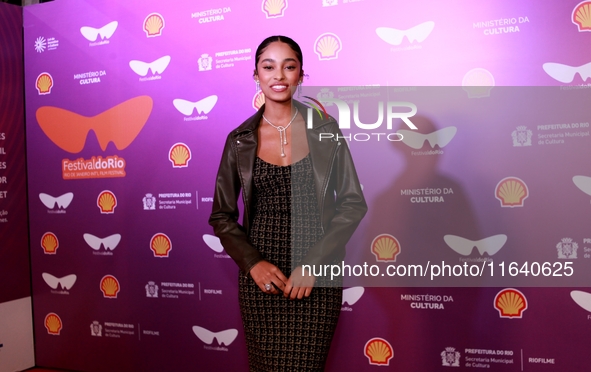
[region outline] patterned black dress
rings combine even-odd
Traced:
[[[339,282],[330,284],[317,281],[310,297],[299,300],[289,300],[280,295],[264,294],[250,277],[240,274],[239,285],[239,302],[245,331],[250,371],[323,371],[329,349],[340,312],[342,297],[342,289]],[[255,189],[256,204],[250,235],[251,242],[261,253],[265,259],[278,267],[286,277],[290,276],[293,259],[296,266],[307,252],[322,235],[322,231],[310,159],[310,155],[290,166],[280,166],[268,163],[257,157],[255,162],[253,178]]]

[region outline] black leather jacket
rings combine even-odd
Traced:
[[[324,120],[314,111],[313,129],[306,129],[323,231],[323,237],[311,248],[301,264],[320,265],[342,260],[345,255],[345,246],[367,211],[367,206],[358,179],[348,146],[345,139],[336,140],[336,136],[342,134],[335,119],[324,115]],[[248,233],[254,207],[253,181],[252,177],[258,142],[257,128],[259,124],[264,110],[264,105],[260,110],[228,135],[223,152],[217,176],[213,206],[209,222],[228,255],[232,257],[244,273],[248,273],[255,264],[264,259],[256,248],[249,242]],[[243,225],[238,224],[239,212],[237,201],[241,188],[244,205]],[[307,121],[307,107],[297,101],[293,102]],[[333,133],[333,140],[325,138],[319,140],[319,133]]]

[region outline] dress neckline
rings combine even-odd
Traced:
[[[269,165],[277,167],[288,167],[293,166],[299,163],[300,163],[310,156],[310,155],[309,151],[308,154],[306,156],[299,160],[290,164],[286,165],[281,165],[275,164],[268,162],[261,158],[257,155],[256,158]]]

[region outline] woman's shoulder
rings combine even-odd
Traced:
[[[257,127],[262,117],[262,114],[264,110],[264,105],[258,111],[248,118],[237,127],[230,132],[229,136],[237,136],[246,132],[250,132],[254,131]]]

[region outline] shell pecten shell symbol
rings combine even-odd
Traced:
[[[50,232],[47,232],[42,236],[41,241],[41,246],[46,254],[55,254],[57,249],[58,247],[59,249],[59,242],[56,235]]]
[[[253,108],[258,111],[262,106],[265,102],[265,96],[262,91],[258,91],[253,98]]]
[[[463,78],[462,83],[463,90],[468,93],[469,98],[481,98],[490,96],[490,92],[495,85],[494,77],[488,70],[481,68],[474,68],[466,73]]]
[[[145,18],[144,25],[144,29],[147,37],[153,37],[160,36],[165,25],[164,17],[158,13],[152,13]]]
[[[107,190],[103,190],[99,195],[97,199],[97,204],[102,214],[113,214],[114,210],[117,205],[117,201],[116,197],[113,192]]]
[[[172,244],[170,238],[166,235],[162,233],[158,233],[153,236],[150,242],[150,247],[153,252],[155,257],[168,257],[169,253],[172,248]]]
[[[572,22],[578,26],[579,32],[586,31],[591,31],[591,1],[584,1],[574,8],[572,16]]]
[[[117,298],[117,294],[119,293],[120,289],[120,285],[118,281],[114,276],[110,275],[105,275],[101,280],[100,284],[100,288],[103,293],[104,297],[109,298]]]
[[[400,252],[401,248],[399,243],[397,239],[391,235],[387,234],[381,234],[376,237],[372,242],[371,247],[372,252],[376,257],[376,261],[396,261],[396,257]]]
[[[318,37],[315,43],[315,51],[318,56],[320,60],[327,60],[334,59],[338,58],[338,52],[342,49],[342,45],[340,40],[337,35],[330,33],[325,33]]]
[[[393,357],[393,351],[392,347],[389,342],[381,338],[373,338],[366,343],[365,347],[364,352],[369,361],[370,364],[379,365],[383,365],[388,366],[390,361]]]
[[[500,317],[505,318],[521,318],[523,311],[527,309],[527,301],[524,295],[519,291],[512,288],[501,290],[495,297],[494,306],[499,312]]]
[[[62,322],[58,315],[54,313],[50,313],[46,315],[44,323],[47,330],[49,334],[54,335],[59,335],[61,330],[63,327]]]
[[[528,196],[529,194],[527,186],[524,181],[518,178],[514,177],[507,177],[500,181],[497,185],[495,193],[496,198],[500,201],[502,207],[521,207],[524,205],[524,201]]]
[[[36,81],[36,88],[38,92],[40,95],[49,94],[53,85],[53,80],[50,74],[48,73],[41,73],[38,77]]]
[[[171,148],[169,152],[169,160],[171,161],[173,168],[180,168],[187,167],[188,163],[191,158],[191,153],[189,148],[186,144],[182,143],[175,143]]]
[[[272,18],[284,16],[284,12],[287,7],[287,0],[263,0],[262,7],[263,12],[265,12],[267,18]]]

